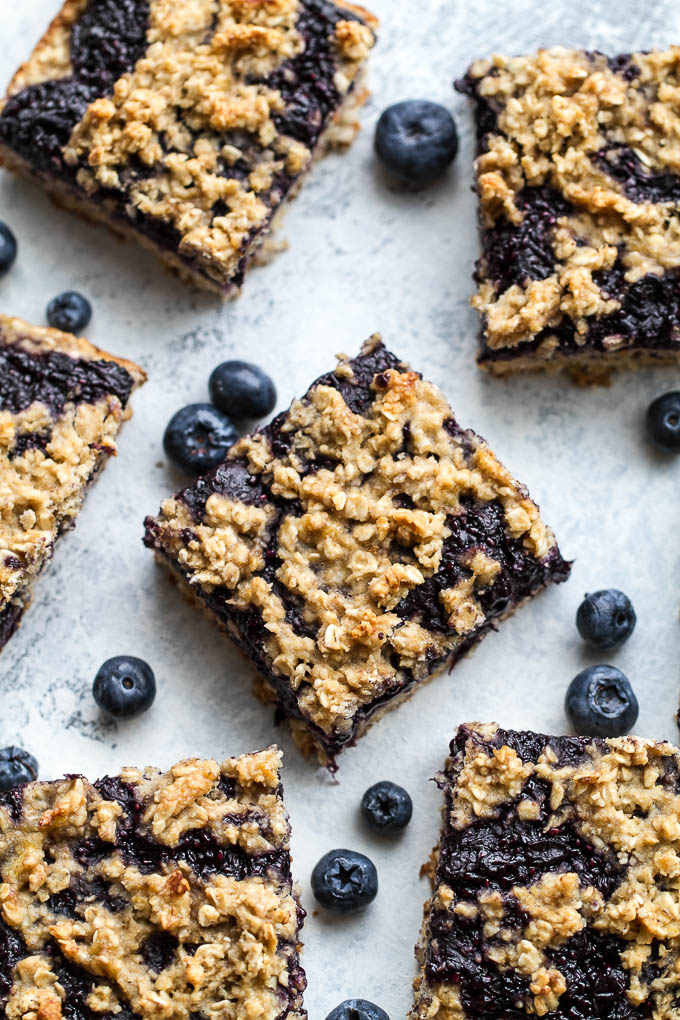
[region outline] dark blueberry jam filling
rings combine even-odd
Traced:
[[[606,856],[582,839],[569,823],[544,832],[545,819],[526,823],[518,819],[513,803],[498,819],[478,821],[460,832],[453,831],[444,837],[436,880],[462,891],[489,889],[510,893],[514,885],[528,885],[546,871],[576,872],[584,886],[594,885],[607,899],[621,880],[621,869],[613,855]],[[548,798],[550,789],[540,790],[537,782],[527,792]]]
[[[125,73],[131,71],[146,49],[146,33],[148,21],[148,0],[89,0],[87,8],[72,28],[69,45],[73,74],[69,77],[29,86],[10,98],[0,114],[0,139],[28,162],[43,171],[74,178],[78,167],[66,167],[61,151],[75,126],[82,118],[89,104],[96,98],[110,93],[116,80]]]
[[[621,962],[621,953],[629,945],[615,936],[600,934],[589,927],[566,940],[559,948],[547,950],[546,955],[549,963],[563,974],[567,984],[567,989],[560,998],[558,1010],[548,1014],[558,1020],[638,1020],[650,1015],[649,1007],[644,1005],[638,1011],[627,998],[628,976]]]
[[[469,75],[467,75],[454,83],[455,90],[469,97],[473,101],[478,152],[482,151],[486,137],[491,134],[502,134],[498,126],[498,116],[502,108],[502,104],[496,103],[480,94],[478,90],[479,82]],[[489,72],[493,75],[498,73],[495,69]]]
[[[88,880],[79,875],[74,875],[68,887],[49,897],[48,904],[49,908],[56,913],[65,915],[71,918],[77,918],[82,910],[89,904],[93,902],[103,903],[112,913],[124,910],[128,901],[122,896],[112,894],[108,883],[98,877]]]
[[[86,1001],[95,986],[95,980],[89,973],[75,964],[65,959],[54,944],[50,948],[52,958],[51,967],[64,991],[65,997],[62,1003],[62,1016],[67,1020],[115,1020],[134,1020],[137,1016],[125,1002],[118,1002],[119,1010],[115,1014],[111,1012],[101,1013],[93,1012]]]
[[[58,352],[30,353],[15,345],[0,346],[0,409],[18,413],[36,401],[43,403],[56,418],[68,403],[94,403],[103,398],[113,394],[125,407],[134,381],[125,368],[113,361],[103,360],[79,360]]]
[[[476,731],[463,724],[450,744],[450,752],[452,756],[463,754],[467,741],[472,740],[490,754],[492,749],[507,746],[514,750],[523,761],[535,763],[548,746],[557,757],[556,767],[576,766],[588,761],[588,747],[594,748],[604,753],[608,747],[601,738],[572,736],[556,737],[530,731],[510,731],[499,728],[490,740],[483,737]]]
[[[471,572],[460,562],[463,558],[476,550],[481,550],[501,563],[501,570],[492,585],[475,594],[487,618],[494,618],[503,614],[506,610],[537,590],[550,579],[557,581],[565,580],[569,573],[569,566],[554,549],[545,560],[538,560],[529,554],[520,539],[512,539],[507,532],[504,510],[499,502],[476,502],[461,500],[462,511],[446,520],[452,533],[444,542],[440,566],[436,573],[422,584],[410,591],[393,610],[404,620],[423,619],[429,629],[446,633],[450,632],[447,613],[439,596],[443,590],[453,587],[463,579],[471,576]]]
[[[349,363],[353,373],[351,379],[343,378],[332,372],[322,376],[313,384],[312,389],[320,385],[329,386],[337,389],[352,412],[358,415],[366,415],[376,396],[376,391],[372,388],[373,380],[377,375],[376,386],[380,386],[380,375],[389,370],[404,371],[404,364],[379,342],[372,351],[355,359]]]
[[[92,85],[100,96],[111,91],[116,80],[132,70],[145,51],[149,11],[149,0],[89,0],[87,7],[72,29],[70,41],[70,54],[75,78]]]
[[[561,352],[568,355],[582,354],[584,349],[605,350],[604,340],[610,337],[622,337],[629,347],[660,354],[670,350],[677,350],[680,340],[680,269],[667,270],[663,276],[647,275],[629,285],[623,278],[625,270],[618,261],[611,270],[594,272],[593,277],[605,296],[621,301],[621,308],[608,315],[589,319],[585,342],[577,343],[575,339],[575,328],[571,319],[563,318],[558,325],[544,329],[532,340],[511,349],[491,349],[482,344],[482,357],[484,361],[505,360],[534,351],[549,337],[557,337]]]
[[[200,878],[212,873],[226,874],[239,880],[247,877],[264,876],[273,872],[283,881],[290,881],[290,869],[287,851],[277,850],[261,854],[248,854],[239,846],[221,846],[210,831],[198,829],[185,832],[175,847],[169,847],[155,841],[140,829],[140,817],[143,810],[141,803],[137,801],[134,788],[114,777],[107,777],[94,784],[103,798],[116,801],[124,808],[124,814],[118,822],[116,846],[126,861],[135,866],[144,874],[160,870],[162,866],[171,864],[177,860],[184,860]],[[74,850],[74,856],[83,867],[87,867],[111,853],[111,845],[96,838],[88,838],[80,842]]]
[[[212,472],[198,479],[194,485],[178,493],[177,497],[187,506],[197,523],[201,521],[205,513],[206,502],[213,493],[222,495],[229,499],[251,505],[262,504],[267,497],[259,477],[250,474],[245,460],[227,460]]]
[[[88,106],[96,97],[96,91],[90,86],[70,78],[31,85],[9,98],[0,115],[0,141],[8,146],[38,170],[58,175],[74,176],[74,171],[65,164],[61,148],[67,144],[73,128],[82,118]]]
[[[453,417],[446,420],[443,425],[444,428],[451,437],[461,448],[465,459],[469,460],[482,440],[482,437],[477,434],[472,430],[463,429]]]
[[[0,804],[9,812],[10,816],[15,823],[19,822],[22,816],[23,810],[23,784],[14,787],[7,791],[0,792]]]
[[[9,459],[12,460],[23,455],[28,449],[38,449],[44,451],[51,438],[51,430],[47,429],[43,429],[35,432],[20,433],[16,438],[15,442],[9,453]]]
[[[511,1020],[525,1020],[527,1014],[521,1003],[531,1003],[530,977],[515,970],[499,970],[488,954],[494,942],[486,940],[479,922],[452,914],[436,913],[431,922],[431,943],[427,966],[429,979],[448,981],[458,986],[467,1020],[487,1020],[490,1016]],[[636,1010],[626,996],[628,980],[619,955],[627,944],[613,936],[601,935],[588,928],[568,939],[558,949],[546,951],[547,960],[566,978],[567,990],[560,996],[558,1008],[547,1013],[550,1020],[640,1020],[649,1013]]]
[[[290,591],[273,576],[271,582],[272,590],[281,600],[285,608],[285,620],[297,635],[316,640],[319,628],[318,622],[307,619],[304,612],[305,606],[304,600],[295,593]],[[281,559],[270,559],[272,571],[276,571],[281,565]],[[265,550],[265,559],[269,551]]]
[[[170,933],[158,931],[151,934],[141,946],[141,955],[147,967],[156,973],[160,973],[173,962],[179,943],[178,939]]]
[[[25,606],[19,602],[8,602],[0,611],[0,650],[7,643],[17,629],[25,608]]]
[[[529,977],[513,970],[501,972],[487,956],[488,944],[483,935],[482,928],[475,921],[450,913],[436,912],[429,921],[430,943],[426,959],[427,976],[432,982],[449,981],[457,985],[467,1019],[474,1020],[496,1016],[513,1020],[526,1017],[526,1012],[517,1005],[530,1000]]]
[[[657,785],[661,785],[670,791],[675,794],[680,794],[680,766],[677,758],[674,754],[673,756],[665,756],[658,759],[658,766],[661,770],[661,774],[656,781]]]
[[[607,58],[607,62],[609,67],[612,72],[620,75],[623,79],[629,83],[640,76],[641,72],[640,68],[633,61],[631,54],[621,54],[614,57]]]
[[[288,1003],[281,1013],[281,1020],[285,1020],[289,1013],[293,1012],[292,1007],[295,1003],[300,1010],[302,1003],[302,996],[307,986],[307,982],[305,973],[299,963],[297,947],[290,943],[290,960],[288,972],[288,988],[283,990],[287,993]],[[299,907],[299,920],[300,926],[307,913]]]
[[[20,935],[11,928],[0,918],[0,1005],[4,1003],[11,989],[13,981],[13,974],[16,964],[20,959],[28,954],[24,942]]]
[[[336,23],[341,20],[358,19],[353,13],[345,9],[341,10],[327,0],[305,0],[295,27],[305,42],[302,51],[288,60],[265,79],[267,86],[280,90],[286,109],[273,115],[274,123],[281,134],[291,136],[311,149],[315,146],[331,115],[338,106],[340,98],[334,79],[337,67],[333,38]]]
[[[639,158],[635,151],[626,146],[612,144],[594,154],[592,160],[607,174],[622,186],[625,194],[630,200],[639,204],[646,203],[680,203],[680,175],[664,172],[658,173],[651,172]]]
[[[500,294],[513,285],[525,286],[529,281],[545,279],[554,273],[556,260],[553,248],[553,237],[558,218],[568,215],[572,206],[555,190],[546,185],[539,187],[524,188],[516,197],[516,204],[522,215],[522,221],[516,225],[501,217],[491,229],[482,229],[482,245],[484,253],[478,264],[475,276],[476,281],[490,280]]]
[[[321,454],[305,462],[302,473],[302,475],[306,475],[316,473],[321,470],[328,470],[332,472],[342,462],[331,456]]]
[[[589,323],[588,340],[600,344],[607,336],[620,336],[648,348],[667,348],[680,343],[680,269],[669,270],[662,276],[648,275],[629,285],[624,278],[624,268],[618,261],[611,270],[594,273],[594,279],[608,298],[615,298],[622,303],[621,309]]]

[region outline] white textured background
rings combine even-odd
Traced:
[[[671,369],[619,377],[610,389],[585,391],[547,377],[503,382],[483,378],[474,365],[476,318],[467,305],[477,244],[471,183],[472,129],[466,102],[450,85],[472,59],[496,50],[516,53],[555,43],[619,52],[680,42],[680,12],[673,0],[591,0],[587,2],[520,0],[374,0],[383,25],[372,68],[373,97],[365,111],[365,130],[349,155],[325,160],[288,213],[284,230],[292,246],[269,267],[252,271],[239,301],[226,305],[180,285],[142,251],[53,208],[39,190],[0,174],[0,213],[19,237],[19,260],[0,284],[0,309],[42,324],[48,299],[63,289],[78,288],[92,300],[95,314],[87,335],[98,344],[142,363],[151,379],[134,401],[135,415],[122,434],[119,453],[93,491],[75,532],[63,540],[21,628],[3,654],[0,665],[0,746],[16,741],[38,754],[43,778],[80,771],[94,778],[126,763],[166,765],[187,755],[225,756],[279,740],[286,751],[285,785],[294,827],[295,868],[310,912],[309,873],[320,853],[340,844],[368,852],[378,865],[381,888],[373,907],[354,919],[310,917],[305,930],[309,1020],[320,1020],[345,996],[371,997],[396,1020],[408,1009],[415,943],[427,887],[417,874],[438,834],[439,795],[428,779],[441,765],[456,724],[473,718],[553,731],[564,731],[563,697],[569,678],[596,659],[578,641],[573,616],[584,590],[618,585],[631,596],[638,614],[638,630],[612,661],[629,674],[641,702],[638,733],[675,739],[680,661],[678,503],[680,460],[655,455],[644,443],[641,418],[650,398],[680,384],[680,372]],[[252,359],[273,373],[282,407],[331,365],[335,351],[353,352],[374,331],[445,390],[461,422],[480,431],[541,504],[567,556],[576,560],[571,581],[538,598],[456,668],[385,719],[341,759],[339,784],[298,756],[284,729],[272,730],[272,712],[251,698],[251,670],[225,638],[183,600],[141,544],[142,518],[183,481],[164,461],[160,438],[169,415],[186,402],[207,399],[207,377],[216,363],[231,356]],[[372,128],[381,109],[395,100],[422,96],[442,101],[454,111],[461,134],[461,151],[449,176],[423,194],[401,194],[387,186],[372,157]],[[90,696],[91,681],[101,660],[124,652],[147,658],[157,674],[157,702],[143,718],[121,726],[101,719]],[[414,821],[402,838],[386,843],[364,831],[356,818],[360,796],[369,783],[385,777],[405,784],[415,799]],[[0,76],[4,85],[54,13],[56,0],[0,0]]]

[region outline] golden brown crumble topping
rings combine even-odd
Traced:
[[[257,613],[263,622],[262,641],[271,670],[295,692],[301,714],[326,733],[349,734],[357,713],[380,693],[397,688],[406,669],[422,680],[429,672],[429,656],[443,660],[487,620],[479,600],[502,572],[498,558],[474,544],[461,558],[460,582],[434,595],[448,624],[443,629],[429,628],[426,619],[404,617],[394,610],[405,596],[426,584],[440,568],[453,517],[469,502],[500,505],[505,534],[539,562],[555,549],[554,537],[541,519],[537,507],[483,441],[468,432],[469,449],[448,430],[453,412],[437,388],[403,366],[376,374],[370,386],[370,405],[354,412],[338,388],[321,380],[286,412],[276,444],[267,430],[242,438],[230,451],[227,463],[243,464],[269,497],[248,503],[216,491],[209,494],[199,520],[182,493],[165,501],[151,525],[155,546],[179,569],[191,588],[208,599],[215,592],[229,610]],[[357,362],[341,359],[335,378],[352,381],[354,366],[381,346],[376,336],[366,343]],[[304,628],[289,619],[289,598],[299,605]],[[272,558],[278,565],[273,576],[262,573]]]
[[[485,952],[501,973],[511,970],[527,976],[532,998],[522,1004],[525,1013],[543,1016],[557,1009],[568,987],[567,977],[551,963],[551,952],[587,928],[602,936],[613,936],[620,940],[620,960],[627,978],[626,1000],[654,1020],[666,1020],[675,1015],[679,982],[676,963],[680,937],[680,752],[669,744],[628,737],[589,742],[585,738],[578,760],[561,761],[559,743],[574,738],[543,738],[545,746],[537,761],[523,760],[515,749],[494,739],[498,726],[469,724],[461,761],[447,763],[453,777],[446,823],[452,832],[463,833],[481,819],[499,819],[501,808],[511,812],[504,824],[511,828],[513,811],[519,822],[539,822],[544,833],[554,833],[567,824],[593,848],[592,854],[608,854],[622,872],[609,896],[563,864],[556,870],[540,870],[527,885],[513,885],[511,894],[471,889],[468,899],[442,881],[426,908],[422,942],[417,954],[423,963],[428,939],[428,923],[433,911],[445,911],[478,921],[487,944]],[[413,1020],[461,1020],[467,1015],[461,1005],[458,985],[429,981],[423,972],[417,982]],[[546,783],[548,798],[545,809],[535,791]],[[512,904],[520,906],[524,920],[518,928]]]
[[[80,511],[88,484],[103,466],[108,456],[116,454],[115,439],[123,421],[131,416],[130,410],[113,391],[91,403],[70,401],[57,411],[38,398],[19,410],[0,409],[0,611],[14,601],[26,603],[33,582],[51,554],[55,541],[63,531],[69,528]],[[132,363],[113,358],[82,339],[50,329],[32,326],[19,319],[0,316],[0,346],[36,357],[55,353],[65,355],[79,363],[113,361],[122,366],[137,386],[145,380],[144,372]],[[32,437],[38,437],[38,445],[29,445]]]
[[[20,818],[0,806],[0,911],[3,921],[22,941],[21,958],[15,962],[5,1012],[13,1020],[55,1020],[70,1014],[72,981],[63,979],[65,965],[74,966],[88,990],[87,1005],[93,1013],[119,1013],[122,1007],[141,1018],[179,1020],[190,1014],[217,1020],[305,1020],[300,998],[288,984],[297,956],[298,910],[287,868],[289,829],[279,789],[280,752],[274,748],[222,762],[194,759],[181,762],[164,774],[155,770],[124,769],[112,792],[139,804],[131,842],[129,810],[111,798],[111,779],[94,786],[79,777],[24,787]],[[183,848],[182,836],[199,831],[210,835],[215,857],[207,871],[195,869],[190,849]],[[233,847],[245,853],[240,874],[225,863]],[[150,869],[145,859],[153,846],[169,848]],[[70,913],[59,906],[69,892],[75,905]],[[88,858],[86,847],[99,848]]]
[[[527,56],[508,58],[497,55],[472,65],[467,75],[472,89],[495,113],[496,123],[484,141],[475,167],[483,229],[520,227],[526,214],[523,199],[529,189],[549,189],[570,210],[563,214],[557,205],[550,234],[555,266],[537,279],[527,279],[499,288],[497,280],[482,277],[473,305],[483,314],[485,344],[490,352],[516,348],[546,331],[548,338],[536,360],[547,362],[559,351],[557,339],[550,346],[550,332],[567,318],[574,324],[574,345],[586,344],[590,322],[621,309],[621,295],[604,293],[596,275],[617,265],[626,284],[634,284],[649,274],[657,277],[680,266],[680,234],[677,193],[650,197],[631,196],[619,174],[612,169],[618,153],[630,153],[649,177],[661,174],[680,175],[680,47],[661,52],[633,53],[620,68],[602,54],[553,48]],[[615,351],[632,343],[613,328],[604,352]]]

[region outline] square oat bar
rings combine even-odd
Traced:
[[[442,835],[429,866],[434,885],[433,897],[426,906],[421,945],[416,950],[422,967],[410,1020],[490,1020],[542,1016],[555,1020],[671,1020],[678,1016],[680,905],[680,752],[669,744],[630,737],[603,739],[506,731],[494,725],[469,724],[458,728],[444,772],[436,778],[445,795]]]
[[[474,63],[457,88],[473,98],[480,151],[476,162],[482,253],[475,272],[479,289],[472,303],[483,315],[479,364],[498,376],[528,370],[566,371],[578,382],[605,382],[613,368],[680,362],[680,107],[680,46],[661,52],[637,53],[609,58],[600,53],[553,49],[510,59],[498,56]]]
[[[145,381],[145,374],[136,364],[108,355],[84,339],[49,328],[33,326],[15,317],[0,316],[0,650],[12,635],[30,601],[34,582],[52,555],[56,540],[75,523],[87,490],[116,449],[115,439],[124,420],[130,417],[128,402],[132,390]]]
[[[378,717],[438,671],[452,665],[502,619],[549,582],[565,580],[570,570],[534,503],[478,435],[460,427],[442,393],[388,351],[375,335],[353,361],[343,357],[336,369],[314,382],[305,396],[263,429],[239,440],[218,469],[163,503],[159,516],[147,518],[145,541],[253,661],[260,673],[260,690],[291,720],[293,733],[303,750],[315,749],[328,765]]]
[[[329,0],[67,0],[29,59],[15,74],[0,110],[0,159],[6,166],[37,181],[62,203],[141,242],[188,281],[227,296],[237,293],[249,264],[263,246],[277,211],[296,191],[313,158],[332,146],[349,144],[359,128],[354,115],[367,95],[360,78],[374,39],[375,19],[359,7]]]
[[[274,747],[222,762],[194,759],[181,762],[166,772],[128,768],[92,784],[80,776],[30,784],[0,795],[0,996],[4,1016],[43,1020],[113,1018],[120,1020],[216,1020],[255,1020],[307,1020],[301,1001],[306,979],[298,961],[299,933],[304,915],[298,904],[290,875],[289,828],[279,780],[280,752]]]

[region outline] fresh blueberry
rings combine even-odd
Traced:
[[[151,668],[144,660],[131,656],[122,655],[111,658],[104,662],[97,673],[93,685],[93,696],[99,708],[117,718],[131,718],[144,712],[150,708],[156,696],[156,683],[154,674]]]
[[[237,420],[262,418],[268,415],[274,408],[277,398],[276,390],[270,377],[256,365],[238,360],[232,360],[221,363],[212,372],[209,381],[209,391],[212,402],[224,413]]]
[[[10,746],[0,750],[0,792],[6,792],[19,785],[33,781],[37,778],[39,767],[35,757],[23,749],[15,746]]]
[[[47,306],[47,319],[50,326],[61,331],[73,333],[79,333],[89,324],[92,314],[92,308],[90,302],[81,294],[75,291],[66,291],[53,298]]]
[[[224,460],[229,449],[238,437],[238,432],[232,420],[208,402],[188,405],[177,412],[170,420],[164,433],[163,444],[166,453],[171,462],[191,474],[200,475],[215,467]]]
[[[388,1014],[382,1009],[370,1001],[362,999],[346,1000],[333,1009],[330,1014],[329,1013],[325,1020],[390,1020]]]
[[[370,859],[361,853],[344,849],[335,849],[325,854],[314,867],[311,878],[311,884],[314,895],[321,905],[330,911],[340,914],[347,914],[355,912],[365,907],[373,901],[378,891],[378,878],[376,868]]]
[[[17,242],[14,234],[5,222],[0,221],[0,276],[4,275],[12,265],[15,260],[17,253]]]
[[[590,736],[611,737],[620,736],[630,731],[638,718],[638,703],[627,677],[615,667],[610,665],[596,665],[587,667],[574,677],[568,688],[565,703],[566,714],[577,733]]]
[[[405,789],[398,785],[389,781],[381,781],[370,787],[364,794],[361,801],[360,809],[363,817],[370,827],[380,832],[391,833],[399,831],[406,827],[411,819],[413,808],[411,797]]]
[[[587,594],[577,610],[576,625],[582,639],[590,646],[602,650],[610,650],[620,647],[631,635],[636,625],[636,615],[630,599],[618,589],[606,589]]]
[[[425,100],[406,100],[388,107],[380,116],[375,132],[375,152],[390,175],[401,183],[414,186],[424,186],[441,176],[456,155],[458,147],[458,136],[454,121],[448,110],[439,104]]]
[[[646,425],[648,436],[653,445],[663,452],[668,453],[680,453],[680,391],[671,391],[660,396],[650,404],[646,414]]]

